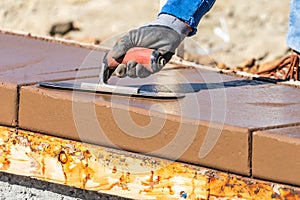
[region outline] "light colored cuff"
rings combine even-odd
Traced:
[[[166,14],[162,14],[158,16],[156,20],[147,25],[155,25],[166,26],[176,31],[181,35],[182,39],[186,37],[191,31],[191,29],[186,23],[175,17],[171,15]]]

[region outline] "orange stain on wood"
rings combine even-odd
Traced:
[[[299,188],[285,187],[279,185],[228,174],[201,168],[192,167],[179,163],[158,159],[148,157],[136,154],[130,154],[106,148],[58,138],[25,131],[6,128],[0,126],[0,170],[5,172],[34,177],[41,180],[50,181],[75,187],[103,192],[107,192],[136,199],[150,198],[157,199],[179,199],[180,195],[183,191],[188,195],[187,200],[204,199],[216,197],[218,198],[271,199],[300,199],[300,192]],[[21,162],[25,166],[29,166],[30,169],[20,170]],[[137,167],[145,170],[138,172]]]

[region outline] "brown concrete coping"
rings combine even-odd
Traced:
[[[0,83],[0,93],[1,97],[0,110],[0,123],[3,125],[15,125],[17,120],[18,93],[17,89],[18,85],[24,85],[33,84],[39,81],[64,80],[73,79],[78,76],[78,71],[82,77],[89,77],[99,73],[99,66],[95,66],[94,63],[85,62],[86,57],[94,57],[89,60],[102,60],[103,56],[103,51],[94,51],[90,49],[80,48],[74,45],[59,44],[54,42],[39,40],[32,38],[29,36],[23,36],[0,32],[0,42],[1,46],[0,53]]]
[[[276,126],[300,121],[300,117],[297,113],[299,109],[297,101],[300,91],[294,88],[243,79],[192,68],[181,69],[178,65],[176,69],[163,71],[146,79],[122,79],[112,78],[109,83],[123,85],[143,85],[142,88],[152,91],[165,91],[186,92],[186,97],[179,100],[156,100],[121,97],[113,95],[106,95],[65,91],[60,91],[41,88],[36,86],[22,87],[20,97],[19,127],[55,135],[63,137],[90,142],[137,152],[147,153],[158,156],[207,166],[246,175],[250,174],[249,152],[250,130],[257,128]],[[77,79],[73,82],[97,82],[99,79]],[[207,156],[199,159],[199,154],[203,155],[204,148]]]
[[[17,86],[16,84],[6,83],[2,83],[4,82],[0,83],[0,124],[11,125],[16,125],[17,121],[16,122],[17,116],[17,108],[18,104],[17,99]]]
[[[241,174],[249,174],[248,161],[248,130],[224,125],[221,130],[219,124],[213,125],[206,121],[187,119],[168,114],[164,115],[157,112],[153,112],[149,113],[148,109],[143,109],[131,106],[126,106],[114,103],[110,104],[111,95],[99,95],[95,96],[86,94],[81,94],[72,99],[72,93],[40,88],[31,86],[21,88],[20,122],[19,126],[23,128],[56,135],[60,137],[113,147],[136,152],[148,154],[170,159],[208,166],[215,168],[232,171]],[[221,134],[215,146],[209,154],[203,158],[199,158],[200,148],[206,135],[210,130],[210,134]],[[136,99],[129,100],[125,97],[120,97],[130,102],[134,102]]]
[[[291,127],[262,131],[254,132],[253,137],[253,176],[260,178],[281,182],[289,184],[300,185],[300,126],[294,126],[296,127]]]
[[[210,121],[215,121],[234,126],[246,128],[250,130],[262,129],[296,123],[300,123],[300,99],[300,90],[297,88],[260,81],[247,79],[225,75],[201,69],[186,69],[168,70],[144,80],[142,79],[120,79],[112,78],[110,83],[122,85],[144,85],[141,87],[151,91],[157,91],[155,90],[182,92],[186,93],[186,97],[178,101],[173,101],[165,102],[164,106],[168,108],[164,112],[188,118],[205,120]],[[153,107],[153,102],[138,99],[129,105],[148,109]],[[93,79],[88,80],[82,80],[77,82],[97,82]],[[119,103],[126,104],[126,101],[118,100]],[[161,111],[158,107],[155,111]]]

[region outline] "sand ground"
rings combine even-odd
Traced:
[[[232,67],[236,66],[250,58],[260,58],[262,62],[269,61],[286,53],[288,49],[286,45],[285,40],[288,25],[289,1],[275,0],[255,0],[251,1],[245,0],[217,0],[215,6],[201,21],[197,35],[186,40],[186,51],[199,54],[206,55],[219,63],[221,62]],[[119,35],[131,29],[152,21],[156,16],[159,11],[159,0],[67,0],[2,0],[0,4],[0,28],[24,31],[42,35],[48,35],[51,26],[56,23],[71,21],[80,27],[80,31],[71,32],[63,37],[74,40],[88,42],[93,42],[97,39],[102,41],[101,45],[111,46]]]

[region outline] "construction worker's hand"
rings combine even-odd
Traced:
[[[142,47],[157,50],[164,58],[168,62],[171,58],[175,51],[182,41],[188,34],[190,32],[190,28],[182,21],[170,15],[162,14],[153,22],[149,24],[136,29],[130,31],[118,41],[110,52],[112,57],[117,60],[118,59],[125,55],[128,50],[135,47]],[[120,64],[117,68],[122,68],[126,67],[126,76],[134,78],[138,77],[143,78],[148,76],[161,70],[164,65],[158,64],[151,64],[151,66],[145,66],[133,60],[130,60],[125,67],[124,64]]]

